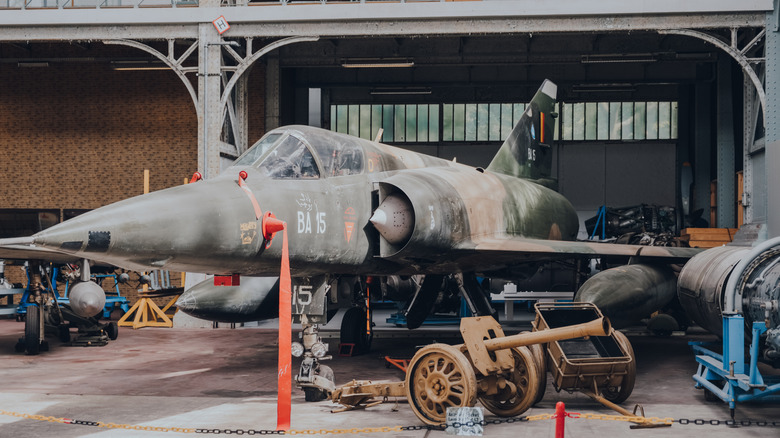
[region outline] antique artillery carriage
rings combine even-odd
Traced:
[[[602,399],[601,393],[608,394],[616,401],[627,398],[633,387],[633,356],[628,342],[622,335],[615,331],[594,305],[587,303],[568,304],[564,307],[550,309],[537,307],[537,318],[534,324],[535,331],[505,336],[501,327],[492,317],[462,318],[460,329],[465,343],[458,345],[432,344],[419,349],[410,362],[404,382],[384,382],[354,381],[337,389],[332,396],[332,400],[349,408],[366,407],[381,403],[376,397],[406,397],[415,414],[425,423],[435,425],[445,423],[447,407],[473,407],[478,399],[490,412],[500,416],[514,416],[522,414],[540,399],[546,385],[546,367],[550,367],[556,389],[587,391]],[[566,357],[575,354],[573,348],[566,344],[567,340],[577,340],[576,348],[583,351],[581,355],[598,357]],[[576,324],[564,325],[568,313],[575,315]]]

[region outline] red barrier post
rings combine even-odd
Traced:
[[[556,403],[556,409],[555,413],[556,423],[555,438],[564,438],[565,420],[566,415],[565,408],[565,404],[560,401]]]

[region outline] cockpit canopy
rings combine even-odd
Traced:
[[[316,179],[321,177],[328,177],[361,174],[364,169],[363,149],[351,138],[326,131],[307,127],[287,127],[269,132],[234,162],[232,166],[254,166],[265,176],[276,179]]]

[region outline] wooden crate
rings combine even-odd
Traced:
[[[731,242],[737,230],[736,228],[687,228],[682,230],[681,236],[681,240],[687,241],[691,247],[706,248],[711,248],[724,245]]]

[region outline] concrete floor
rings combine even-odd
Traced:
[[[0,324],[0,411],[0,437],[29,437],[56,436],[60,438],[87,436],[126,437],[177,437],[186,433],[109,429],[91,426],[62,424],[7,415],[15,413],[130,425],[186,428],[274,430],[276,410],[276,333],[265,324],[258,328],[148,328],[137,330],[122,328],[118,339],[103,347],[68,347],[51,338],[51,350],[35,357],[14,353],[14,345],[23,332],[23,324],[5,318]],[[705,402],[702,393],[694,388],[691,377],[696,367],[686,340],[711,336],[659,338],[640,336],[630,337],[638,357],[637,386],[625,406],[641,403],[649,416],[712,420],[729,418],[726,404]],[[455,327],[424,330],[426,338],[410,337],[407,330],[380,326],[371,354],[354,357],[336,357],[327,364],[335,369],[337,385],[353,379],[400,380],[404,377],[398,369],[386,367],[383,357],[410,358],[417,346],[431,341],[457,343]],[[302,391],[293,390],[292,429],[336,429],[422,425],[406,404],[386,404],[363,411],[330,413],[335,406],[329,402],[305,403]],[[644,436],[779,437],[780,427],[738,427],[675,424],[670,428],[633,431],[623,422],[571,418],[566,424],[566,436],[593,437],[636,435]],[[564,401],[568,411],[608,414],[614,413],[581,394],[556,393],[550,385],[543,400],[524,415],[551,414],[557,401]],[[485,426],[485,435],[499,437],[554,436],[554,420]],[[778,405],[744,404],[738,407],[737,419],[778,419]],[[355,436],[431,437],[447,435],[442,431],[409,431],[359,434]],[[496,419],[486,411],[487,420]],[[336,339],[330,341],[334,351]]]

